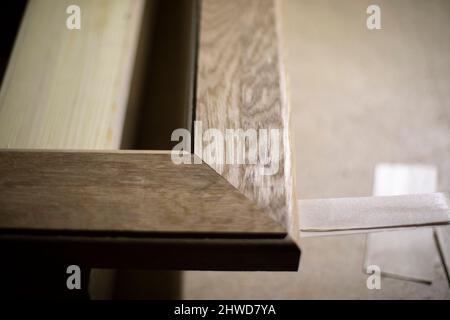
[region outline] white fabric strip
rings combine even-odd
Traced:
[[[321,235],[322,232],[356,231],[365,232],[376,229],[387,229],[399,227],[407,227],[441,225],[450,224],[450,217],[449,196],[444,193],[433,193],[413,195],[369,197],[301,200],[298,201],[300,215],[300,230],[302,236]]]

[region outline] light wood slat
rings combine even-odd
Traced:
[[[288,229],[295,239],[298,233],[298,223],[295,208],[289,137],[289,115],[280,56],[277,29],[277,3],[273,0],[204,0],[202,6],[198,66],[196,120],[202,122],[203,132],[210,128],[219,129],[224,135],[226,129],[280,129],[282,140],[278,173],[271,176],[263,176],[258,173],[259,166],[250,164],[242,165],[218,164],[201,152],[199,146],[206,147],[211,141],[202,141],[198,134],[195,138],[196,154],[223,176],[234,186],[249,198],[254,201],[272,217]]]
[[[269,237],[284,237],[287,233],[269,217],[259,210],[256,205],[205,164],[174,165],[169,152],[83,152],[7,151],[0,151],[0,229],[5,230],[28,230],[54,232],[66,232],[73,231],[85,233],[94,232],[116,233],[187,234],[203,233],[212,236],[220,236],[236,234],[265,234]]]
[[[80,0],[75,2],[68,0],[31,0],[28,5],[16,41],[0,93],[0,148],[56,148],[89,149],[95,148],[112,149],[119,148],[122,135],[122,131],[144,5],[144,0]],[[81,9],[81,30],[67,30],[66,25],[66,7],[76,3]]]

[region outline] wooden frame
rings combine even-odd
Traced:
[[[299,253],[295,244],[289,240],[286,231],[206,164],[177,165],[172,162],[169,152],[104,152],[1,150],[0,155],[0,200],[2,216],[0,223],[3,255],[8,252],[17,258],[17,250],[25,250],[27,259],[35,252],[43,252],[47,255],[56,255],[65,261],[72,257],[91,267],[125,267],[185,269],[254,270],[296,270]],[[152,252],[146,259],[144,252]]]
[[[227,129],[274,128],[282,130],[282,146],[279,173],[264,179],[247,178],[255,176],[255,166],[243,164],[236,179],[231,167],[219,168],[207,159],[199,164],[175,165],[171,160],[169,151],[124,151],[48,150],[53,144],[11,143],[11,136],[5,133],[1,148],[45,147],[45,149],[0,149],[0,248],[5,257],[18,261],[47,257],[50,261],[56,257],[58,261],[75,261],[89,267],[212,270],[297,270],[300,252],[296,243],[298,224],[294,201],[289,141],[289,119],[277,39],[275,0],[231,1],[207,1],[202,3],[198,60],[196,109],[192,118],[203,122],[207,128]],[[15,112],[10,103],[18,103],[14,96],[20,80],[11,81],[13,75],[18,76],[10,70],[6,77],[8,87],[3,87],[0,96],[0,111]],[[233,77],[224,76],[220,68],[233,58],[236,62]],[[20,62],[20,46],[28,47],[19,33],[20,40],[14,51],[12,61]],[[234,36],[234,52],[222,50]],[[25,129],[11,122],[11,132],[21,132]],[[228,23],[215,28],[212,20],[216,19]],[[133,10],[142,5],[140,0],[131,1]],[[196,150],[203,141],[194,136]],[[262,48],[254,55],[250,55],[251,48]],[[225,97],[230,97],[238,103],[229,104]],[[76,136],[74,142],[63,147],[78,146]],[[246,102],[245,98],[252,92],[255,96]],[[261,80],[253,83],[251,75]],[[215,32],[221,32],[223,37],[217,37]],[[23,69],[24,77],[29,70]]]

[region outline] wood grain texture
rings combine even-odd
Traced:
[[[300,252],[296,244],[286,237],[286,231],[206,164],[174,165],[168,152],[160,151],[86,151],[64,151],[0,150],[0,251],[4,260],[24,265],[39,261],[62,263],[75,263],[95,268],[121,268],[186,270],[297,271]]]
[[[273,0],[204,0],[202,4],[198,67],[196,120],[202,122],[203,131],[213,128],[219,130],[225,135],[225,129],[280,129],[281,142],[278,173],[270,176],[264,176],[259,173],[259,165],[252,164],[238,165],[217,163],[198,150],[200,144],[204,147],[211,143],[196,136],[195,148],[198,155],[247,197],[254,201],[274,219],[287,228],[293,237],[297,238],[298,228],[297,215],[293,213],[295,206],[291,164],[291,155],[289,137],[289,110],[285,95],[284,79],[279,49],[277,29],[277,3]]]
[[[75,148],[93,149],[97,148],[112,149],[119,148],[129,91],[144,4],[144,0],[83,0],[71,1],[35,0],[29,2],[15,44],[0,92],[0,148]],[[74,3],[81,8],[81,30],[69,30],[66,26],[66,8]]]
[[[287,233],[269,217],[259,210],[255,204],[240,193],[206,164],[174,165],[169,152],[82,152],[8,151],[0,151],[0,226],[1,230],[29,230],[51,232],[83,232],[170,234],[191,234],[200,233],[218,236],[237,234],[265,234],[269,237],[284,237]]]

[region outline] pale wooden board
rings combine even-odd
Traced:
[[[238,234],[265,234],[284,238],[286,231],[206,164],[177,165],[172,162],[170,152],[80,152],[8,151],[0,151],[0,229],[5,230],[30,230],[50,232],[70,231],[83,232],[108,232],[162,234],[166,233],[185,234],[205,233],[211,236],[220,236]]]
[[[0,148],[57,148],[112,149],[119,148],[120,144],[131,79],[144,4],[144,0],[87,0],[71,1],[37,0],[29,2],[16,41],[0,92]],[[72,4],[77,4],[81,9],[81,30],[67,30],[66,25],[66,8]]]
[[[250,164],[241,165],[223,164],[217,163],[206,157],[203,160],[246,196],[254,201],[272,217],[288,229],[293,237],[297,237],[298,231],[297,215],[292,213],[295,206],[289,137],[289,112],[285,94],[285,86],[279,50],[279,40],[277,32],[277,8],[275,0],[204,0],[202,4],[198,61],[197,97],[196,120],[202,122],[203,132],[210,128],[217,129],[224,134],[226,129],[280,129],[281,142],[279,168],[278,172],[271,176],[262,176],[259,172],[259,166]],[[196,154],[203,157],[199,147],[209,145],[210,141],[203,141],[201,136],[195,135]]]

